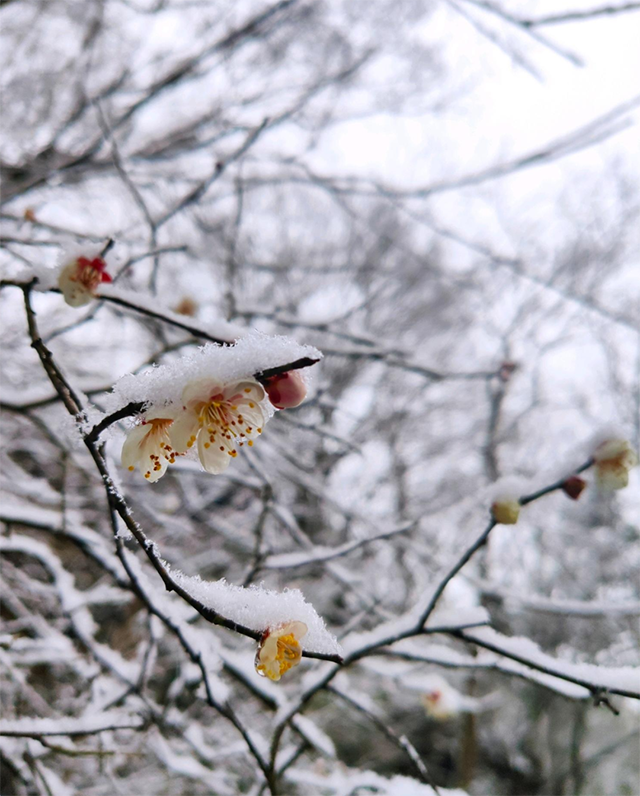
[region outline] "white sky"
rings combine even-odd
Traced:
[[[508,39],[524,46],[527,58],[542,75],[543,83],[511,61],[509,57],[441,3],[420,29],[420,37],[438,47],[447,73],[455,75],[456,88],[463,91],[445,110],[413,119],[387,115],[337,125],[324,134],[316,158],[336,173],[346,169],[365,175],[381,177],[397,185],[400,180],[419,185],[442,176],[451,176],[452,167],[459,173],[523,153],[570,131],[640,94],[640,12],[540,28],[540,33],[584,61],[585,67],[578,67],[520,32],[502,25],[503,30],[513,30]],[[640,132],[635,128],[607,146],[608,153],[620,153],[640,174]]]

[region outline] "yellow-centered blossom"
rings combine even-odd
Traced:
[[[151,411],[144,416],[141,423],[133,428],[128,434],[121,453],[121,462],[124,467],[131,471],[137,466],[150,483],[156,482],[165,472],[169,463],[174,463],[176,454],[172,447],[169,435],[169,429],[173,421],[165,410],[160,409]]]
[[[308,631],[307,625],[300,621],[292,621],[266,632],[263,636],[256,654],[255,663],[256,670],[261,676],[265,676],[274,681],[279,681],[282,675],[300,662],[302,651],[299,641]]]
[[[268,416],[260,404],[265,398],[265,391],[257,381],[249,379],[222,385],[212,379],[203,379],[188,384],[182,394],[182,410],[176,418],[169,432],[173,450],[183,454],[195,445],[203,468],[214,475],[225,471],[231,459],[237,456],[236,447],[253,446],[253,438],[260,434]]]

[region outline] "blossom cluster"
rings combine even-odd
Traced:
[[[598,444],[593,451],[590,460],[595,472],[595,481],[602,490],[617,490],[625,488],[629,482],[629,473],[638,463],[638,456],[627,440],[620,438],[608,438]],[[515,489],[500,487],[490,508],[494,522],[501,524],[517,524],[522,504]],[[576,474],[565,479],[560,486],[563,492],[573,500],[577,500],[587,486],[587,481]]]
[[[294,372],[286,372],[268,379],[264,386],[253,378],[221,384],[213,378],[197,380],[186,385],[182,393],[180,405],[152,409],[141,416],[140,421],[129,433],[123,447],[121,457],[122,465],[131,471],[138,467],[148,481],[152,483],[160,479],[177,458],[194,448],[204,470],[212,474],[220,474],[226,470],[231,460],[237,457],[238,448],[253,446],[255,440],[261,433],[270,415],[268,404],[271,398],[277,408],[289,408],[299,405],[306,395],[306,387],[301,376]]]
[[[297,370],[278,372],[279,365],[273,368],[263,359],[259,366],[272,373],[259,381],[253,376],[238,377],[233,362],[244,361],[244,373],[251,373],[250,360],[246,356],[251,340],[229,347],[216,346],[193,361],[186,359],[180,371],[183,377],[188,373],[187,382],[179,394],[173,391],[177,373],[156,368],[155,374],[162,387],[162,393],[146,392],[143,402],[148,406],[128,433],[121,452],[121,464],[131,472],[138,468],[149,483],[157,482],[177,459],[194,449],[205,471],[214,475],[224,472],[243,446],[251,447],[275,409],[281,410],[296,407],[306,398],[306,381]],[[296,618],[263,631],[255,659],[257,674],[278,682],[282,675],[300,662],[302,654],[300,639],[308,633],[308,625]],[[95,299],[100,284],[112,281],[102,256],[65,256],[58,274],[58,286],[66,302],[72,307],[80,307]],[[200,369],[205,362],[211,365],[211,376],[197,377],[191,368]],[[283,338],[273,338],[270,345],[282,350]]]

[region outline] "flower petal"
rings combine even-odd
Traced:
[[[625,466],[609,462],[596,465],[596,477],[599,485],[606,490],[615,490],[622,489],[628,486],[629,478],[629,471]]]
[[[266,421],[266,417],[265,413],[260,405],[255,403],[253,407],[247,405],[239,404],[237,414],[243,418],[243,422],[245,429],[248,427],[252,429],[251,433],[255,433],[257,428],[262,428]]]
[[[186,385],[182,393],[182,401],[184,405],[188,407],[198,402],[206,402],[210,400],[211,395],[223,391],[218,383],[211,379],[199,379]]]
[[[58,286],[62,293],[66,303],[73,307],[79,307],[90,303],[93,298],[93,294],[77,279],[78,271],[77,261],[74,261],[62,269],[58,279]]]
[[[142,456],[142,446],[149,431],[150,427],[144,424],[140,424],[131,429],[128,433],[121,452],[121,460],[122,466],[128,469],[134,467],[138,464]]]
[[[232,456],[230,452],[235,453],[235,447],[228,442],[224,437],[221,441],[219,435],[214,443],[210,442],[206,429],[202,429],[198,435],[198,453],[200,461],[204,470],[212,474],[219,474],[225,471],[228,467]]]
[[[270,633],[262,643],[259,649],[259,659],[261,663],[265,663],[276,660],[277,654],[277,637],[272,633]]]
[[[172,447],[179,453],[183,453],[193,446],[198,432],[199,426],[197,415],[192,411],[188,410],[183,410],[176,418],[170,427],[168,432]]]
[[[296,620],[288,623],[283,629],[283,634],[292,634],[297,641],[306,635],[308,631],[308,626],[304,622]]]
[[[264,389],[260,383],[254,380],[247,380],[229,384],[224,387],[223,394],[226,400],[229,400],[235,403],[240,399],[260,403],[265,397],[265,393]]]
[[[160,479],[166,472],[169,462],[164,456],[160,456],[157,462],[157,467],[155,461],[153,461],[148,458],[140,463],[145,465],[147,467],[144,471],[145,479],[150,483],[154,483]]]

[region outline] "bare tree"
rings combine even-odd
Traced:
[[[620,793],[637,782],[638,699],[638,488],[620,491],[640,443],[640,305],[633,289],[639,205],[633,182],[610,162],[584,181],[580,198],[565,197],[561,233],[542,241],[512,200],[511,181],[598,149],[633,125],[637,96],[516,155],[437,176],[379,174],[326,159],[328,138],[373,130],[380,119],[430,115],[435,125],[456,98],[456,73],[424,31],[444,15],[452,38],[468,25],[527,74],[539,77],[538,53],[549,52],[575,69],[580,58],[549,32],[562,23],[637,17],[637,3],[529,15],[475,0],[212,4],[195,0],[2,2],[2,179],[3,459],[0,508],[2,717],[0,723],[3,794],[216,793],[448,793]],[[504,234],[480,234],[464,213],[479,199],[491,206]],[[229,428],[232,416],[241,424],[220,448],[232,458],[228,468],[215,465],[206,433]],[[259,402],[267,428],[248,429],[253,403],[229,396],[240,382]],[[193,413],[190,443],[209,473],[172,436]],[[229,412],[224,421],[200,422],[213,398]],[[204,375],[219,392],[189,403]],[[456,225],[444,221],[451,196],[462,208]],[[270,683],[271,648],[287,662]],[[286,388],[309,393],[303,403],[281,397]],[[612,417],[626,434],[610,431],[592,438]]]

